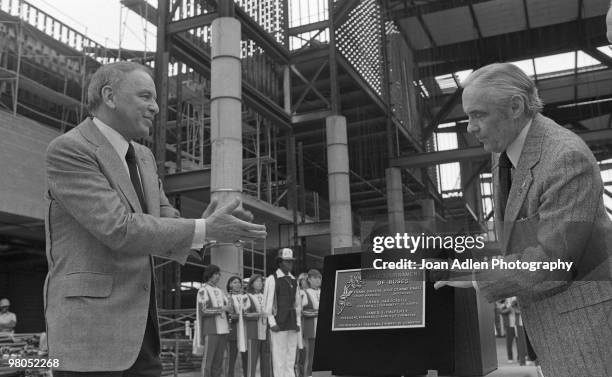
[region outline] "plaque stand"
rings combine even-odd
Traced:
[[[335,278],[337,270],[360,268],[362,264],[359,253],[331,255],[325,258],[315,353],[313,377],[347,376],[393,376],[412,377],[432,375],[433,371],[439,372],[439,377],[468,377],[485,376],[497,368],[496,344],[493,329],[493,307],[472,289],[455,289],[448,287],[437,290],[433,290],[433,282],[428,282],[426,292],[426,328],[387,330],[343,331],[331,332],[335,290]]]
[[[494,324],[494,313],[492,305],[482,298],[475,289],[455,289],[455,371],[454,376],[485,376],[497,368],[496,340],[493,334]]]

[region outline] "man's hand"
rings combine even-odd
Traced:
[[[251,212],[242,208],[238,208],[233,211],[232,215],[236,217],[241,220],[248,222],[252,222],[254,217]],[[218,202],[215,198],[209,204],[203,213],[201,217],[204,219],[206,219],[212,215],[216,209]]]
[[[233,308],[231,304],[228,304],[224,306],[221,309],[221,311],[229,313],[233,312]]]
[[[240,204],[240,198],[236,199],[217,209],[216,201],[212,201],[204,212],[202,217],[206,219],[206,237],[221,243],[233,243],[239,240],[244,241],[250,241],[261,238],[265,238],[267,234],[265,225],[251,223],[253,217],[250,212],[238,208]]]
[[[270,329],[272,332],[279,332],[280,330],[279,326],[277,325],[272,326]]]
[[[434,288],[437,289],[441,288],[445,286],[449,286],[457,288],[473,288],[473,282],[471,281],[467,281],[461,280],[463,281],[438,281],[434,283]]]

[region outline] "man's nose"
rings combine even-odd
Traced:
[[[150,109],[155,113],[153,114],[158,114],[159,112],[159,107],[156,101],[153,101],[152,106],[151,104]]]
[[[473,134],[475,131],[476,133],[477,128],[473,121],[469,121],[468,123],[467,130],[468,133]]]

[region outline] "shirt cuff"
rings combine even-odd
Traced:
[[[206,223],[205,219],[195,219],[195,228],[194,235],[191,248],[199,250],[203,247],[206,242]]]
[[[270,327],[273,327],[277,325],[276,321],[274,316],[268,316],[268,323]]]

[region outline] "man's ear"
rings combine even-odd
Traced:
[[[109,85],[105,85],[101,90],[101,94],[102,102],[106,104],[107,107],[114,109],[115,107],[114,96],[114,92],[111,86]]]
[[[514,120],[520,117],[524,114],[525,109],[525,105],[524,100],[521,96],[516,95],[511,98],[511,116]]]

